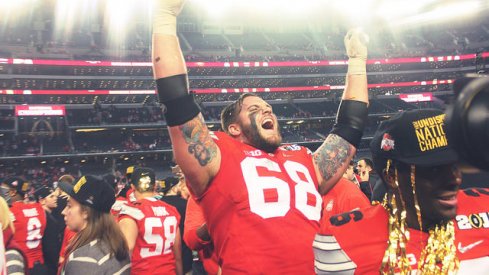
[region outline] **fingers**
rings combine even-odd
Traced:
[[[369,41],[369,37],[359,28],[355,28],[348,31],[344,39],[345,49],[346,47],[347,55],[351,58],[356,58],[367,59],[367,45]]]

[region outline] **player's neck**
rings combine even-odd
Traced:
[[[43,205],[42,208],[48,213],[52,213],[52,210],[48,207]]]
[[[155,197],[157,194],[153,192],[142,192],[144,193],[135,192],[136,199],[139,200],[146,198],[148,198]]]

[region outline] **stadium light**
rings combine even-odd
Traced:
[[[192,3],[201,7],[201,9],[205,11],[205,13],[213,19],[222,17],[227,12],[230,10],[231,5],[230,4],[234,1],[228,0],[193,0]],[[189,4],[188,2],[187,5]]]
[[[410,25],[426,23],[431,22],[439,22],[447,20],[453,20],[454,18],[458,18],[470,15],[479,12],[482,5],[480,0],[473,0],[471,1],[465,1],[448,3],[444,3],[438,7],[430,11],[405,18],[398,21],[394,23],[395,26]]]
[[[81,25],[81,20],[89,20],[92,14],[96,13],[97,9],[97,0],[58,0],[55,7],[54,30],[54,35],[55,39],[59,38],[70,39],[68,38],[75,30],[75,26]]]
[[[108,0],[106,3],[105,13],[106,23],[108,27],[109,40],[109,44],[119,44],[120,42],[125,40],[125,36],[127,31],[133,10],[135,2],[134,0]]]
[[[300,17],[312,11],[316,11],[319,6],[325,7],[327,3],[326,1],[310,0],[249,0],[245,1],[231,0],[192,0],[186,5],[196,5],[206,12],[206,14],[212,18],[221,18],[227,15],[231,18],[237,12],[248,20],[252,20],[256,17],[261,17],[278,19],[282,18],[286,19]]]
[[[381,17],[387,20],[396,20],[421,12],[423,7],[432,4],[435,0],[421,0],[399,1],[394,1],[383,1],[379,6],[376,11],[376,15]]]
[[[3,11],[12,11],[16,9],[24,9],[28,4],[31,5],[40,0],[14,0],[16,1],[8,0],[0,0],[0,9]]]
[[[335,1],[331,2],[331,6],[335,11],[336,13],[345,17],[351,23],[356,26],[364,26],[367,21],[372,17],[374,7],[373,7],[375,0],[364,0],[360,1],[354,0],[344,0],[342,1]]]

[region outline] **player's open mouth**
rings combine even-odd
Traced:
[[[262,123],[262,128],[268,130],[272,130],[274,128],[274,124],[272,119],[268,118],[269,119],[265,119]]]
[[[439,203],[446,206],[454,207],[456,206],[458,202],[457,198],[456,193],[449,193],[451,194],[442,195],[444,196],[439,196],[438,199]]]

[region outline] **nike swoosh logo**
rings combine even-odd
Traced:
[[[458,246],[458,250],[462,253],[466,253],[467,251],[472,249],[483,242],[483,240],[479,240],[479,241],[472,243],[466,246],[462,246],[461,242],[459,242]]]

